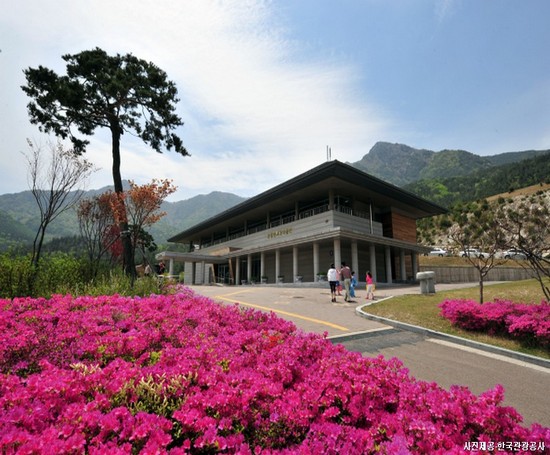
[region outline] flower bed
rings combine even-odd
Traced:
[[[462,300],[446,300],[440,304],[441,314],[453,324],[466,330],[483,331],[488,333],[514,337],[527,344],[550,348],[550,304],[543,302],[539,305],[518,304],[508,301],[499,300],[482,304],[471,300]]]
[[[521,425],[521,416],[512,408],[501,406],[503,391],[500,386],[476,397],[466,388],[456,386],[447,391],[434,384],[413,379],[397,359],[367,358],[333,345],[322,336],[302,333],[295,326],[272,315],[218,304],[184,289],[172,295],[130,298],[116,296],[84,297],[57,296],[51,299],[30,299],[0,300],[0,453],[110,453],[302,453],[389,453],[463,453],[465,447],[521,441],[530,444],[528,453],[542,453],[550,444],[550,430],[537,424],[528,429]]]

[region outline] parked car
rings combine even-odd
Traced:
[[[459,252],[459,256],[464,257],[474,257],[483,258],[487,258],[491,255],[489,253],[483,252],[475,248],[469,248]]]
[[[526,255],[522,252],[516,249],[511,249],[497,253],[497,257],[502,258],[509,259],[522,260],[526,259]]]
[[[427,254],[430,256],[437,256],[441,257],[449,255],[447,254],[449,253],[445,250],[441,248],[435,247]]]

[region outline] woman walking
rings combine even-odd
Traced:
[[[335,268],[334,264],[331,264],[329,269],[327,273],[327,280],[329,281],[331,296],[331,302],[336,302],[336,297],[338,278],[337,270]]]

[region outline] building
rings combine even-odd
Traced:
[[[161,252],[156,258],[168,262],[172,273],[174,261],[184,262],[184,284],[224,283],[228,284],[310,282],[322,280],[331,263],[338,265],[345,261],[357,274],[359,281],[363,281],[367,271],[371,271],[376,281],[386,283],[412,281],[417,273],[417,255],[428,250],[416,243],[416,220],[447,212],[444,208],[367,174],[351,166],[335,160],[326,162],[290,180],[245,201],[172,237],[168,241],[189,244],[189,253]]]

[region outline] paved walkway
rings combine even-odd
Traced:
[[[193,286],[195,292],[228,304],[236,303],[263,311],[273,311],[281,317],[295,323],[297,327],[307,332],[326,333],[333,343],[343,344],[348,349],[369,356],[381,355],[399,358],[416,378],[428,381],[434,381],[446,388],[454,384],[466,385],[477,395],[501,383],[506,389],[505,404],[515,407],[524,417],[526,425],[537,422],[550,427],[550,395],[550,368],[545,365],[536,365],[506,355],[487,351],[483,347],[465,346],[450,339],[399,326],[395,326],[383,320],[373,320],[357,315],[356,308],[366,302],[364,298],[365,292],[359,292],[355,302],[345,303],[342,295],[335,304],[331,302],[329,288],[324,286],[303,284],[282,286],[257,285],[253,286]],[[421,293],[419,286],[382,286],[376,289],[377,301],[392,296]],[[437,284],[436,291],[476,286],[472,283],[447,285]]]

